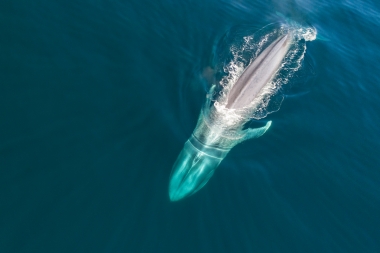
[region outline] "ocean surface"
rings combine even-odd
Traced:
[[[291,252],[380,252],[380,3],[374,0],[317,1],[307,0],[282,1],[214,0],[195,1],[95,0],[89,1],[3,0],[0,6],[0,253],[33,252],[152,252],[156,253]],[[306,42],[305,71],[289,83],[280,109],[261,120],[272,120],[272,126],[264,136],[238,145],[231,150],[207,185],[193,196],[177,202],[170,202],[168,194],[169,177],[174,162],[193,130],[211,84],[215,79],[215,68],[224,64],[222,59],[215,57],[216,50],[228,51],[230,44],[220,42],[235,27],[259,30],[269,24],[295,22],[317,29],[317,40]]]

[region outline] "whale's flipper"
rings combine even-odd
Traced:
[[[213,84],[210,89],[206,96],[206,102],[205,104],[207,109],[210,106],[212,99],[213,98],[216,86],[217,85]]]
[[[266,131],[270,128],[272,121],[268,121],[265,126],[258,128],[249,128],[243,131],[244,132],[244,136],[241,140],[240,142],[254,138],[256,138],[260,137],[265,134]]]

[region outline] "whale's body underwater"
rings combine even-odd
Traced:
[[[258,137],[264,134],[271,125],[270,120],[264,127],[253,129],[243,129],[245,124],[251,119],[248,117],[241,117],[237,120],[232,121],[228,119],[228,114],[223,113],[215,107],[215,104],[211,104],[211,97],[214,91],[214,85],[210,91],[205,105],[200,114],[196,127],[188,141],[187,141],[173,166],[169,186],[169,196],[171,201],[176,201],[193,194],[202,188],[209,180],[218,166],[232,148],[239,143],[245,140]],[[248,66],[240,76],[236,82],[227,92],[227,102],[225,106],[225,110],[233,111],[243,109],[250,105],[267,84],[272,81],[276,73],[279,69],[286,55],[293,40],[293,35],[289,32],[280,36],[262,51]]]

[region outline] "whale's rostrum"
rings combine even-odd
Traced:
[[[235,109],[239,109],[249,105],[267,83],[271,81],[277,71],[287,52],[291,43],[291,34],[286,34],[281,36],[268,46],[251,64],[247,67],[229,92],[228,99],[227,108]]]

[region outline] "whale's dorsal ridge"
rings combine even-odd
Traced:
[[[226,107],[232,109],[238,109],[243,108],[249,105],[265,86],[265,85],[271,81],[277,71],[287,52],[291,43],[291,34],[286,34],[279,37],[264,50],[244,71],[237,81],[230,90]]]

